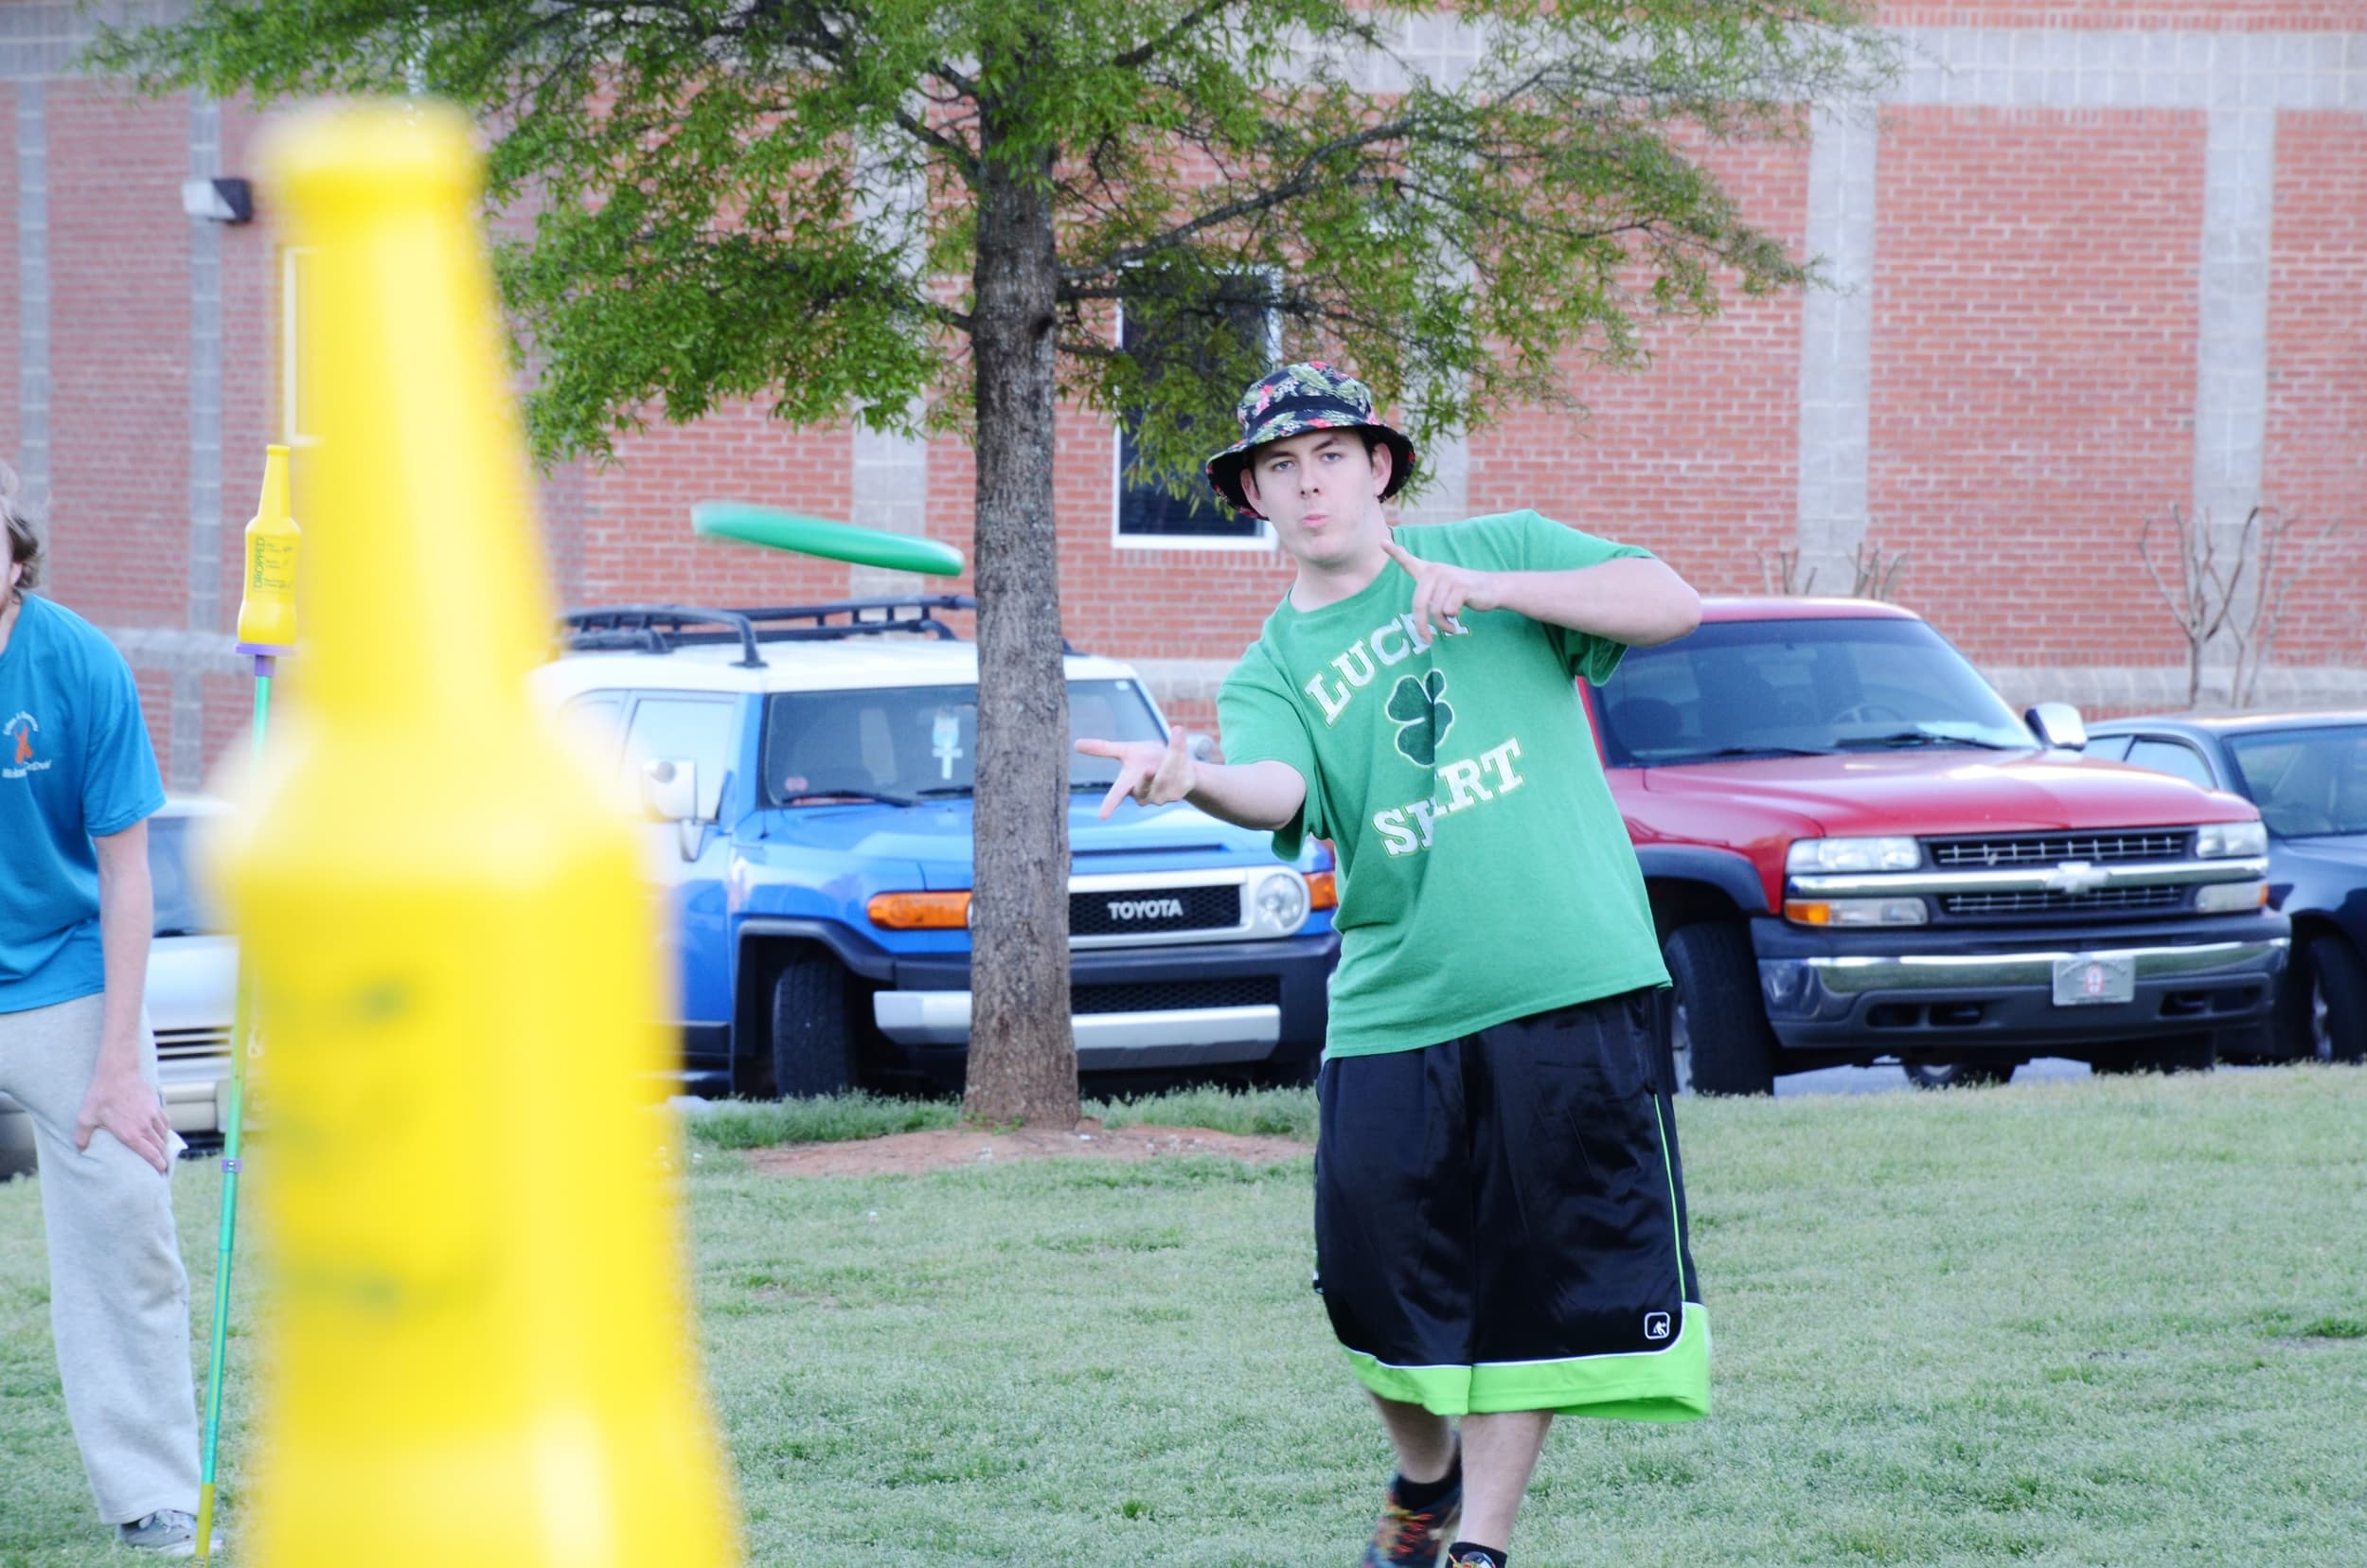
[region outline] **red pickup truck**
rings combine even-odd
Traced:
[[[1860,600],[1712,598],[1698,632],[1671,644],[1631,650],[1601,689],[1582,688],[1610,777],[1641,862],[1675,989],[1677,1078],[1707,1093],[1770,1093],[1776,1073],[1896,1060],[1925,1083],[2001,1080],[2035,1055],[2083,1058],[2101,1071],[2200,1067],[2260,1043],[2289,946],[2289,922],[2268,907],[2266,833],[2250,803],[2170,777],[2079,756],[2085,739],[2075,710],[2049,703],[2019,718],[1970,664],[1921,618],[1892,605]]]

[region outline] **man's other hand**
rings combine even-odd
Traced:
[[[1155,741],[1120,742],[1087,739],[1075,742],[1079,753],[1119,762],[1120,772],[1099,809],[1099,816],[1108,819],[1120,800],[1130,794],[1143,805],[1164,805],[1184,799],[1197,785],[1197,768],[1188,751],[1188,736],[1181,725],[1172,728],[1165,745]]]
[[[87,1150],[96,1131],[104,1129],[163,1174],[169,1173],[171,1127],[155,1091],[134,1071],[102,1068],[87,1093],[77,1120],[75,1138],[77,1149]]]
[[[1382,552],[1414,579],[1415,588],[1409,615],[1423,647],[1435,640],[1442,629],[1447,635],[1461,635],[1468,630],[1459,621],[1463,610],[1485,611],[1501,607],[1504,590],[1499,575],[1414,557],[1392,540],[1382,540]]]

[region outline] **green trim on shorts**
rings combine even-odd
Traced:
[[[1391,1366],[1361,1351],[1346,1351],[1357,1376],[1374,1394],[1444,1416],[1544,1411],[1565,1416],[1657,1422],[1680,1422],[1702,1418],[1710,1415],[1710,1328],[1704,1307],[1686,1302],[1678,1337],[1673,1345],[1656,1351],[1609,1353],[1548,1361],[1414,1367]]]

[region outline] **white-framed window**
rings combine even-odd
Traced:
[[[1272,530],[1263,519],[1241,517],[1218,501],[1200,473],[1192,472],[1181,497],[1155,482],[1129,482],[1136,450],[1126,421],[1120,419],[1113,447],[1113,543],[1130,548],[1250,550],[1266,551],[1275,547]],[[1244,337],[1262,344],[1264,360],[1271,365],[1281,362],[1280,313],[1269,306],[1246,305],[1239,308],[1237,325]],[[1142,347],[1121,299],[1116,312],[1120,346],[1131,353]],[[1220,424],[1211,422],[1210,451],[1226,446],[1237,433],[1228,418]]]

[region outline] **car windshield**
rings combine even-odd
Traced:
[[[947,686],[778,693],[767,704],[763,753],[767,796],[772,804],[820,803],[835,797],[904,800],[967,795],[974,789],[977,713],[975,686]],[[1120,740],[1164,739],[1156,712],[1136,681],[1071,680],[1068,688],[1070,738],[1092,737]],[[1072,752],[1068,762],[1071,789],[1106,788],[1116,777],[1116,763]]]
[[[2367,724],[2229,735],[2226,741],[2246,789],[2270,832],[2282,838],[2367,833]]]
[[[1598,695],[1605,749],[1614,766],[1647,766],[1709,759],[1816,755],[1920,747],[2028,748],[2034,739],[2001,698],[1945,639],[1920,620],[1854,617],[1713,622],[1672,643],[1630,650]]]
[[[154,935],[161,937],[226,931],[228,927],[211,900],[198,884],[193,851],[194,817],[159,814],[149,819],[148,852],[154,903]]]

